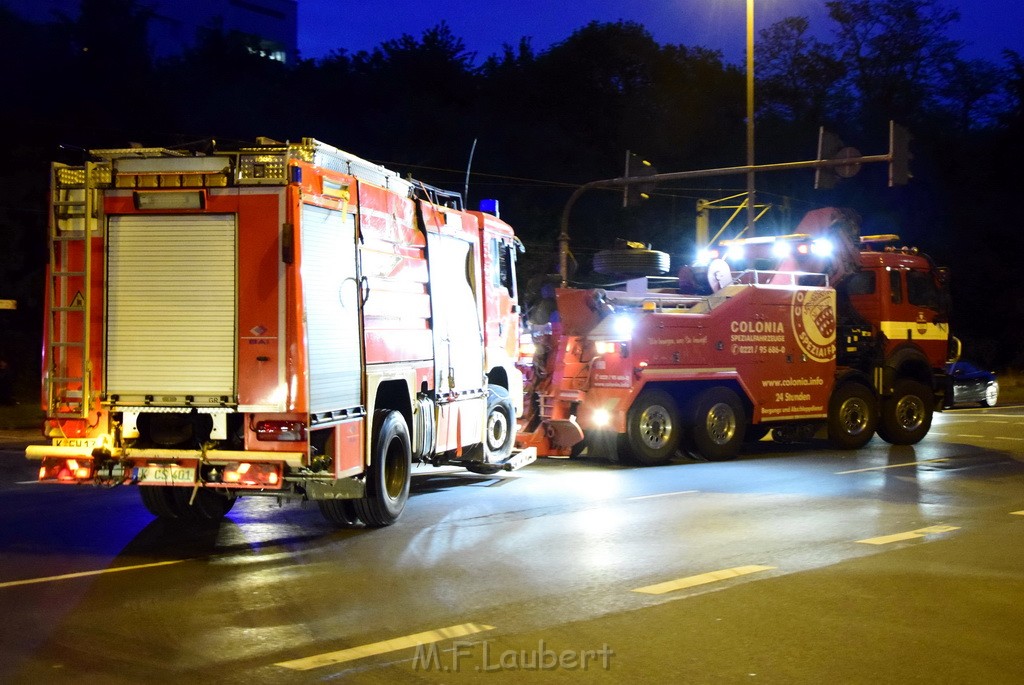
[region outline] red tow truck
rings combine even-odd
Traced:
[[[896,235],[862,236],[850,213],[830,208],[810,212],[790,235],[724,241],[722,254],[696,267],[686,267],[669,287],[639,277],[616,288],[561,288],[556,291],[557,317],[543,329],[528,386],[518,445],[536,447],[541,456],[572,456],[587,448],[589,454],[622,455],[645,465],[665,464],[680,450],[712,461],[734,458],[745,443],[771,434],[777,441],[809,438],[823,428],[836,448],[859,449],[876,433],[891,444],[915,444],[928,433],[934,408],[941,407],[946,362],[959,343],[949,333],[947,273],[915,249],[899,247]]]

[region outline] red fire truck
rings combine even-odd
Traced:
[[[915,444],[929,432],[933,408],[941,405],[945,364],[957,342],[949,333],[946,273],[917,250],[896,247],[897,235],[861,237],[849,213],[833,209],[811,211],[792,235],[725,241],[725,253],[702,268],[685,268],[671,287],[650,288],[646,278],[627,281],[624,288],[558,289],[556,319],[545,328],[529,389],[518,441],[546,456],[576,455],[585,446],[591,454],[627,455],[641,464],[663,464],[680,449],[713,461],[734,458],[746,440],[758,440],[770,432],[777,441],[810,438],[822,427],[838,448],[858,449],[876,434],[892,444]]]
[[[521,410],[522,376],[516,368],[519,322],[514,264],[519,244],[511,228],[494,214],[462,209],[461,196],[416,182],[313,139],[294,144],[262,140],[252,146],[196,153],[161,148],[95,149],[82,167],[53,164],[44,363],[45,446],[28,447],[27,457],[40,460],[39,481],[101,485],[138,484],[143,504],[157,517],[192,520],[219,519],[245,494],[316,500],[325,518],[339,525],[385,526],[397,520],[407,502],[413,463],[452,464],[485,474],[517,468],[534,459],[532,452],[513,452],[516,416]]]

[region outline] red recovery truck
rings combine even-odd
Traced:
[[[789,441],[811,437],[822,427],[837,448],[860,449],[875,433],[892,444],[915,444],[929,431],[933,409],[941,405],[945,365],[957,341],[949,334],[946,272],[916,250],[895,247],[897,235],[863,237],[848,213],[831,208],[808,213],[793,235],[725,241],[726,256],[697,269],[685,267],[672,287],[648,288],[648,278],[627,281],[625,289],[557,289],[557,316],[544,331],[530,382],[518,443],[536,447],[541,456],[573,456],[584,449],[613,458],[620,452],[643,464],[664,464],[680,449],[712,461],[734,458],[746,440],[759,440],[771,431],[774,439]]]
[[[387,526],[401,515],[409,494],[412,463],[453,464],[486,474],[520,467],[535,458],[531,452],[513,452],[516,416],[521,410],[522,376],[515,366],[519,326],[514,262],[519,244],[511,228],[492,214],[462,209],[460,196],[413,181],[314,139],[295,144],[262,141],[249,147],[198,154],[159,148],[93,150],[84,166],[53,165],[44,364],[45,445],[28,447],[27,457],[40,460],[40,482],[105,485],[136,484],[147,510],[159,517],[198,520],[222,518],[240,495],[268,495],[317,501],[325,518],[339,525]]]

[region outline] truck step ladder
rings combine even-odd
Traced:
[[[52,213],[49,219],[50,245],[48,280],[48,308],[46,326],[46,381],[47,415],[51,418],[81,419],[87,417],[91,406],[90,319],[90,287],[92,272],[91,238],[99,230],[96,188],[97,174],[110,169],[105,165],[87,162],[84,166],[77,167],[56,163],[51,168]]]

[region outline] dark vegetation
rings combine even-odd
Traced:
[[[84,149],[129,145],[201,148],[262,135],[282,140],[311,136],[436,185],[461,191],[472,142],[477,141],[469,189],[469,205],[492,196],[529,248],[520,263],[521,283],[536,286],[541,274],[556,272],[558,217],[573,188],[588,181],[621,176],[627,149],[653,161],[660,172],[742,165],[745,160],[744,68],[705,48],[657,44],[643,26],[628,22],[587,24],[557,44],[539,50],[525,40],[485,59],[470,52],[445,24],[384,42],[371,52],[348,53],[342,45],[328,58],[283,65],[255,55],[245,38],[211,29],[194,49],[170,59],[154,60],[147,44],[145,3],[132,0],[83,0],[81,16],[28,25],[0,3],[4,143],[0,150],[0,298],[18,300],[17,311],[0,311],[0,351],[19,372],[21,396],[34,397],[41,326],[49,161],[82,162]],[[815,158],[818,127],[825,126],[868,155],[887,151],[887,121],[896,119],[914,133],[911,183],[888,189],[884,165],[868,166],[830,191],[815,191],[810,171],[758,175],[758,200],[773,204],[760,231],[789,230],[807,209],[830,205],[852,207],[862,215],[865,232],[896,232],[953,269],[954,327],[971,357],[995,369],[1024,368],[1024,287],[1017,264],[1024,242],[1020,221],[1019,161],[1024,155],[1024,57],[1008,49],[998,62],[963,59],[962,45],[946,36],[958,15],[940,0],[847,0],[828,2],[830,40],[815,38],[805,18],[793,17],[761,31],[756,43],[757,161],[762,164]],[[676,267],[693,255],[695,202],[743,192],[742,175],[657,187],[649,200],[624,210],[621,191],[595,191],[580,200],[572,214],[573,250],[583,270],[594,252],[611,246],[617,237],[644,242],[671,254]]]

